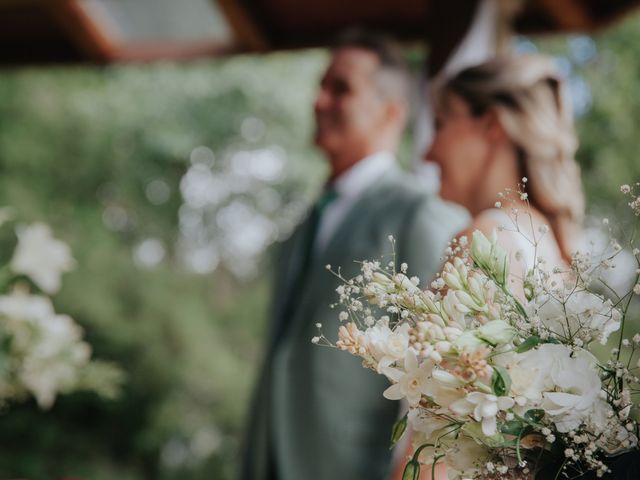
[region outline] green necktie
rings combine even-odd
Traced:
[[[324,190],[322,194],[316,203],[310,215],[309,226],[307,235],[305,239],[305,253],[302,264],[301,273],[302,274],[299,278],[305,275],[311,261],[313,254],[313,249],[322,217],[328,206],[338,197],[338,193],[333,185],[328,185]]]
[[[309,275],[309,268],[312,262],[313,252],[313,248],[322,216],[326,209],[338,196],[336,189],[329,184],[325,189],[310,212],[302,241],[303,243],[301,260],[298,268],[290,282],[291,287],[288,292],[288,297],[282,311],[279,323],[275,330],[275,336],[276,340],[281,339],[285,334],[286,328],[289,324],[297,306],[305,283]]]

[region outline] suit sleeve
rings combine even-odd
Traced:
[[[442,201],[434,197],[426,197],[416,202],[410,212],[409,217],[405,223],[404,235],[398,245],[398,261],[407,263],[409,267],[408,274],[420,277],[420,288],[426,288],[433,279],[442,266],[444,253],[448,243],[469,224],[470,218],[464,209]]]

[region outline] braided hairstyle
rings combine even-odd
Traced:
[[[495,112],[503,128],[515,146],[523,175],[528,177],[527,190],[530,202],[547,217],[565,259],[569,260],[573,252],[572,246],[584,216],[584,197],[581,186],[580,169],[575,159],[577,144],[571,109],[564,85],[552,60],[547,57],[535,55],[498,58],[463,70],[445,84],[443,93],[454,93],[467,102],[473,115],[478,117],[491,109]]]

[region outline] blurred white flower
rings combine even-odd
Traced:
[[[8,353],[14,361],[15,371],[4,374],[15,375],[18,385],[33,394],[41,408],[51,408],[57,393],[72,390],[77,383],[80,368],[89,362],[90,346],[82,341],[82,330],[69,316],[56,314],[50,300],[46,297],[15,292],[9,295],[0,295],[0,316],[5,332],[12,339]]]
[[[15,273],[27,275],[46,293],[54,293],[58,291],[61,285],[61,274],[70,271],[75,265],[69,246],[65,243],[54,238],[48,225],[41,223],[36,223],[17,229],[18,241],[10,266]]]

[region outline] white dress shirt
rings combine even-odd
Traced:
[[[322,214],[314,244],[314,249],[316,253],[324,250],[349,211],[364,192],[369,187],[395,166],[395,157],[391,152],[381,151],[363,159],[334,180],[334,186],[338,197],[328,205]]]

